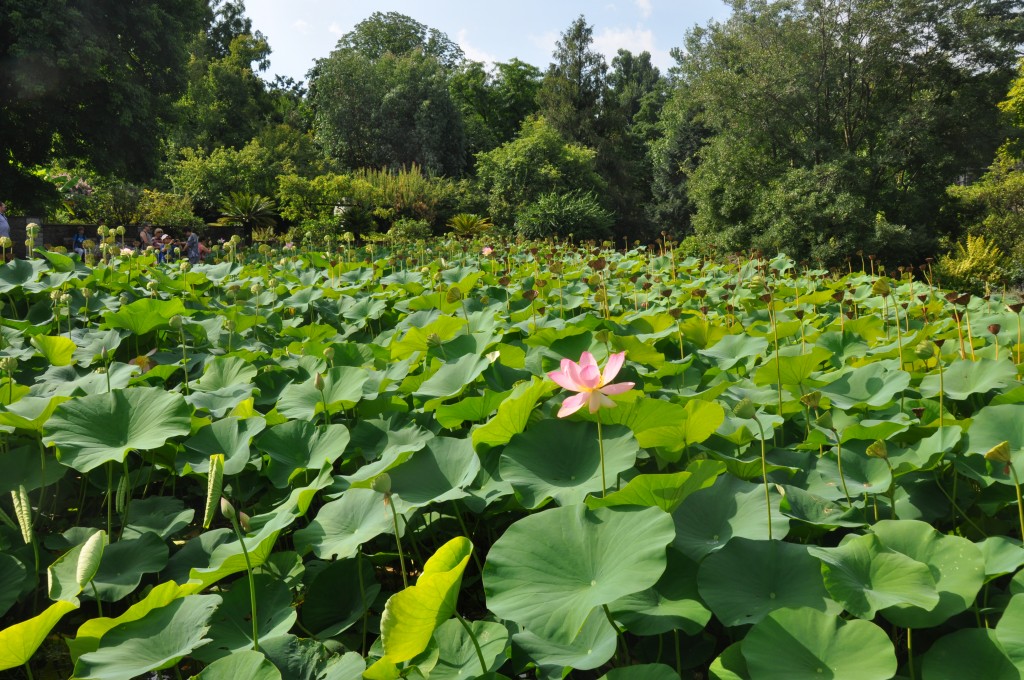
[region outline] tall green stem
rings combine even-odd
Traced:
[[[599,448],[599,453],[601,469],[602,495],[603,499],[606,495],[605,457],[603,443],[602,425],[599,414],[597,421],[598,440]]]
[[[234,531],[239,541],[246,567],[250,593],[251,615],[253,645],[253,650],[259,653],[258,613],[253,571],[249,555],[239,523],[237,513],[232,513],[231,520]]]
[[[762,426],[755,414],[755,422],[757,423],[760,437],[761,460],[763,481],[765,494],[768,523],[768,536],[769,540],[773,540],[772,525],[772,518],[770,497],[769,484],[767,477],[766,454],[766,445]]]
[[[1022,495],[1018,475],[1011,462],[1009,466],[1014,482],[1016,493],[1018,509],[1018,514],[1021,533],[1022,537],[1024,537],[1024,501],[1022,501]]]
[[[486,661],[483,655],[482,650],[474,633],[466,620],[456,611],[455,616],[464,628],[469,636],[474,648],[481,667],[482,675],[487,675],[488,669]]]
[[[403,582],[403,587],[408,589],[408,583],[406,567],[404,558],[404,554],[399,533],[398,516],[397,511],[392,500],[389,498],[385,501],[391,508],[393,520],[394,531],[400,560],[401,573]]]

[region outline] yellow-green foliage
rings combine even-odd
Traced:
[[[1002,250],[991,241],[986,241],[985,237],[968,235],[965,243],[956,243],[955,252],[940,257],[939,272],[946,284],[962,287],[977,287],[981,284],[997,284],[1004,276],[1005,255]]]

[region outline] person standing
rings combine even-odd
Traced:
[[[10,226],[6,217],[6,212],[7,208],[6,203],[0,201],[0,237],[10,237],[11,234],[10,230]]]
[[[185,254],[191,264],[197,264],[200,260],[200,254],[199,239],[197,234],[190,226],[187,230],[187,237],[185,247]]]

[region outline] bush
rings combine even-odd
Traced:
[[[965,243],[957,243],[953,252],[942,256],[938,263],[938,271],[944,286],[980,293],[989,287],[1005,281],[1007,271],[1003,268],[1007,261],[1001,249],[992,242],[987,240],[982,236],[967,235]]]
[[[400,241],[411,241],[429,239],[432,235],[432,231],[429,223],[425,220],[421,220],[406,218],[398,218],[394,223],[388,233],[393,239]]]
[[[603,239],[610,236],[614,217],[611,212],[601,207],[594,194],[576,191],[565,194],[551,193],[544,194],[520,212],[516,221],[516,233],[526,239],[543,239],[552,237],[565,238],[571,235],[578,240],[591,239]]]
[[[191,201],[188,197],[177,194],[147,189],[142,191],[138,206],[138,210],[141,221],[148,222],[155,226],[190,227],[203,227],[203,221],[193,213]]]

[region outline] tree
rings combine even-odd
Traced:
[[[414,164],[420,165],[430,173],[456,175],[465,165],[465,134],[461,115],[449,92],[450,71],[448,63],[455,55],[436,32],[414,30],[417,22],[396,19],[402,15],[377,13],[340,40],[337,49],[327,58],[318,60],[310,74],[310,103],[313,113],[315,137],[327,154],[349,168],[367,167],[396,169]]]
[[[596,151],[570,142],[542,117],[526,119],[517,138],[489,152],[477,155],[477,176],[481,190],[487,195],[490,215],[495,224],[509,228],[513,226],[520,211],[544,194],[567,194],[576,190],[585,193],[600,194],[606,187],[596,169]]]
[[[764,217],[774,208],[792,216],[809,214],[798,206],[805,197],[784,188],[806,187],[807,178],[817,178],[819,190],[832,192],[839,203],[861,206],[830,223],[796,221],[795,231],[826,229],[841,243],[856,242],[867,248],[882,248],[875,232],[890,234],[924,251],[942,226],[943,189],[956,177],[990,157],[1002,134],[991,103],[1005,92],[1021,35],[1020,20],[1012,3],[965,0],[787,0],[780,2],[735,0],[731,19],[689,33],[685,55],[678,53],[682,80],[701,122],[712,133],[689,180],[697,230],[733,249],[755,243],[800,257],[808,252],[767,232]],[[907,225],[914,239],[908,240],[888,223]],[[894,258],[911,256],[911,251],[886,251]]]
[[[142,0],[127,3],[120,0],[97,0],[87,3],[67,3],[50,0],[5,0],[0,30],[0,145],[5,156],[0,165],[0,185],[13,201],[36,208],[53,188],[32,175],[32,168],[57,159],[86,162],[99,172],[136,180],[151,179],[157,168],[161,130],[173,115],[172,102],[183,90],[188,39],[210,21],[209,9],[203,0]]]
[[[539,111],[557,131],[569,140],[587,145],[596,146],[600,136],[598,121],[606,88],[605,77],[607,66],[602,55],[592,49],[593,29],[581,14],[557,40],[554,55],[556,61],[549,66],[538,94]]]

